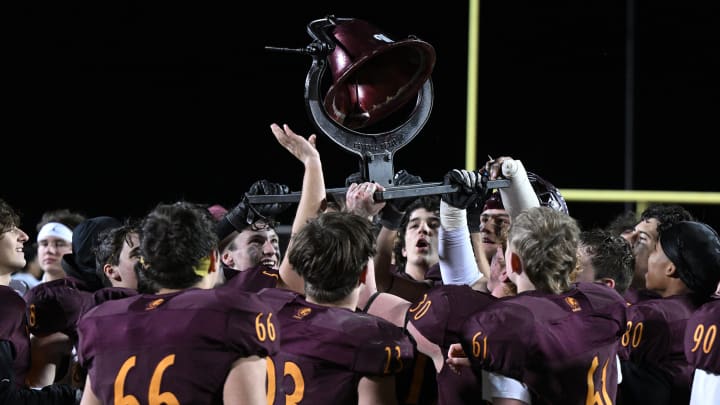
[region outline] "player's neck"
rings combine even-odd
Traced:
[[[418,281],[422,281],[425,279],[425,275],[429,267],[407,262],[405,268],[405,273],[414,279]]]
[[[524,274],[517,277],[516,278],[515,283],[517,287],[517,292],[518,294],[526,291],[532,291],[537,289],[536,287]]]
[[[173,293],[178,292],[184,290],[182,289],[173,289],[165,288],[161,288],[154,294],[159,295],[161,295]]]
[[[654,290],[664,298],[677,295],[683,295],[688,294],[692,291],[679,279],[670,279],[663,290]]]
[[[212,289],[214,286],[214,279],[207,276],[205,276],[197,283],[190,288],[208,289]],[[185,290],[185,288],[178,289],[166,288],[160,288],[157,292],[158,295],[162,294],[166,294],[173,293]]]
[[[64,271],[57,272],[55,271],[45,271],[45,273],[44,273],[41,281],[44,282],[52,281],[61,279],[66,278],[66,275]]]
[[[0,285],[9,286],[9,284],[11,279],[11,275],[10,273],[6,273],[4,274],[0,274]]]
[[[357,308],[359,297],[359,290],[360,289],[356,288],[344,298],[340,300],[332,302],[320,302],[316,301],[313,297],[306,296],[306,300],[311,303],[324,306],[351,309],[349,310],[355,311]]]

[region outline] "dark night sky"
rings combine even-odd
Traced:
[[[305,111],[304,82],[312,59],[308,56],[266,52],[263,46],[302,48],[311,42],[305,25],[328,14],[365,19],[397,39],[413,34],[433,45],[438,56],[433,72],[434,105],[429,122],[409,144],[395,153],[394,166],[422,176],[425,181],[439,181],[448,169],[464,167],[468,11],[466,2],[438,2],[429,7],[417,2],[352,2],[324,1],[257,4],[255,13],[242,6],[214,6],[202,2],[140,1],[29,4],[18,14],[21,29],[15,33],[4,62],[10,66],[5,154],[6,177],[1,196],[24,213],[24,228],[32,231],[43,210],[66,207],[91,215],[140,216],[157,203],[184,199],[232,206],[253,181],[264,178],[300,189],[302,166],[277,144],[268,128],[271,122],[286,123],[305,136],[314,130]],[[625,1],[550,2],[494,0],[481,2],[478,110],[478,157],[511,155],[561,188],[623,189],[624,185]],[[707,145],[718,133],[718,9],[709,2],[677,1],[636,1],[634,189],[655,190],[720,191],[714,163],[717,153]],[[342,186],[346,176],[358,168],[358,159],[321,134],[319,140],[328,188]],[[620,204],[570,203],[570,211],[584,226],[603,225],[624,207]],[[715,227],[720,228],[720,206],[686,206]]]

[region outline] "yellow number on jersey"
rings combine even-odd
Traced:
[[[717,333],[717,325],[713,324],[706,328],[704,324],[698,324],[693,334],[693,339],[695,343],[694,347],[691,350],[692,353],[696,352],[702,343],[702,349],[703,353],[708,354],[710,353],[714,345],[715,340]]]
[[[622,336],[621,340],[621,344],[626,347],[630,345],[634,348],[638,347],[642,339],[643,331],[644,327],[643,322],[638,322],[633,329],[633,322],[628,320],[626,332]]]
[[[151,377],[148,394],[148,405],[179,405],[180,403],[176,396],[169,392],[160,392],[160,387],[163,374],[167,368],[174,364],[175,355],[173,354],[165,357],[158,363]],[[132,395],[124,395],[124,387],[127,376],[129,372],[136,364],[136,356],[131,356],[122,365],[116,377],[114,384],[114,405],[141,405],[136,397]]]
[[[424,294],[423,299],[418,302],[414,307],[409,309],[409,313],[414,313],[413,319],[418,320],[424,316],[427,312],[432,304],[432,300],[427,300],[427,294]]]
[[[259,340],[263,343],[267,338],[271,341],[275,341],[276,337],[274,324],[271,322],[272,313],[269,313],[267,317],[266,326],[261,319],[264,314],[263,313],[259,313],[256,318],[255,324],[256,328],[256,333]]]
[[[283,376],[288,376],[293,380],[294,390],[291,394],[285,396],[285,405],[295,405],[302,401],[304,394],[304,378],[300,369],[296,363],[287,361],[284,365]],[[276,377],[274,361],[269,357],[267,357],[267,370],[268,374],[267,393],[267,405],[273,405],[275,401],[277,380]]]
[[[611,405],[613,404],[607,391],[606,384],[607,372],[607,368],[609,364],[609,359],[606,359],[603,365],[602,373],[600,379],[601,392],[596,391],[595,384],[596,377],[595,373],[599,364],[598,356],[594,356],[593,360],[587,374],[587,383],[588,387],[586,399],[586,405]]]

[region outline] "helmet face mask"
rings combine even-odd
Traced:
[[[564,199],[557,188],[553,185],[538,175],[528,171],[528,177],[533,188],[539,200],[541,206],[549,207],[557,211],[563,212],[567,214],[569,213],[567,205]]]
[[[568,213],[567,205],[562,197],[557,193],[548,192],[546,193],[537,194],[540,201],[541,206],[546,206],[551,208],[557,211]]]

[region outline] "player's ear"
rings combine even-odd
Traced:
[[[225,250],[225,251],[221,256],[221,260],[224,265],[230,268],[231,268],[235,269],[235,265],[234,260],[229,250]]]
[[[665,275],[668,277],[677,278],[679,273],[677,272],[677,268],[675,264],[672,261],[668,260],[668,264],[665,267]]]
[[[360,283],[365,283],[368,271],[368,269],[367,264],[363,269],[360,275],[359,279]]]
[[[208,269],[208,273],[212,273],[217,271],[219,266],[219,262],[218,258],[219,254],[217,250],[213,250],[209,256],[210,260],[209,268]]]
[[[615,280],[611,278],[607,277],[603,277],[605,278],[600,278],[598,281],[603,284],[609,287],[614,289],[615,287]]]
[[[115,270],[112,265],[106,263],[103,267],[103,271],[105,275],[109,280],[120,281],[121,281],[121,277],[119,273],[120,272],[115,271]]]
[[[518,273],[518,274],[522,272],[522,264],[520,259],[518,255],[513,252],[511,253],[510,262],[510,267],[513,273]]]

